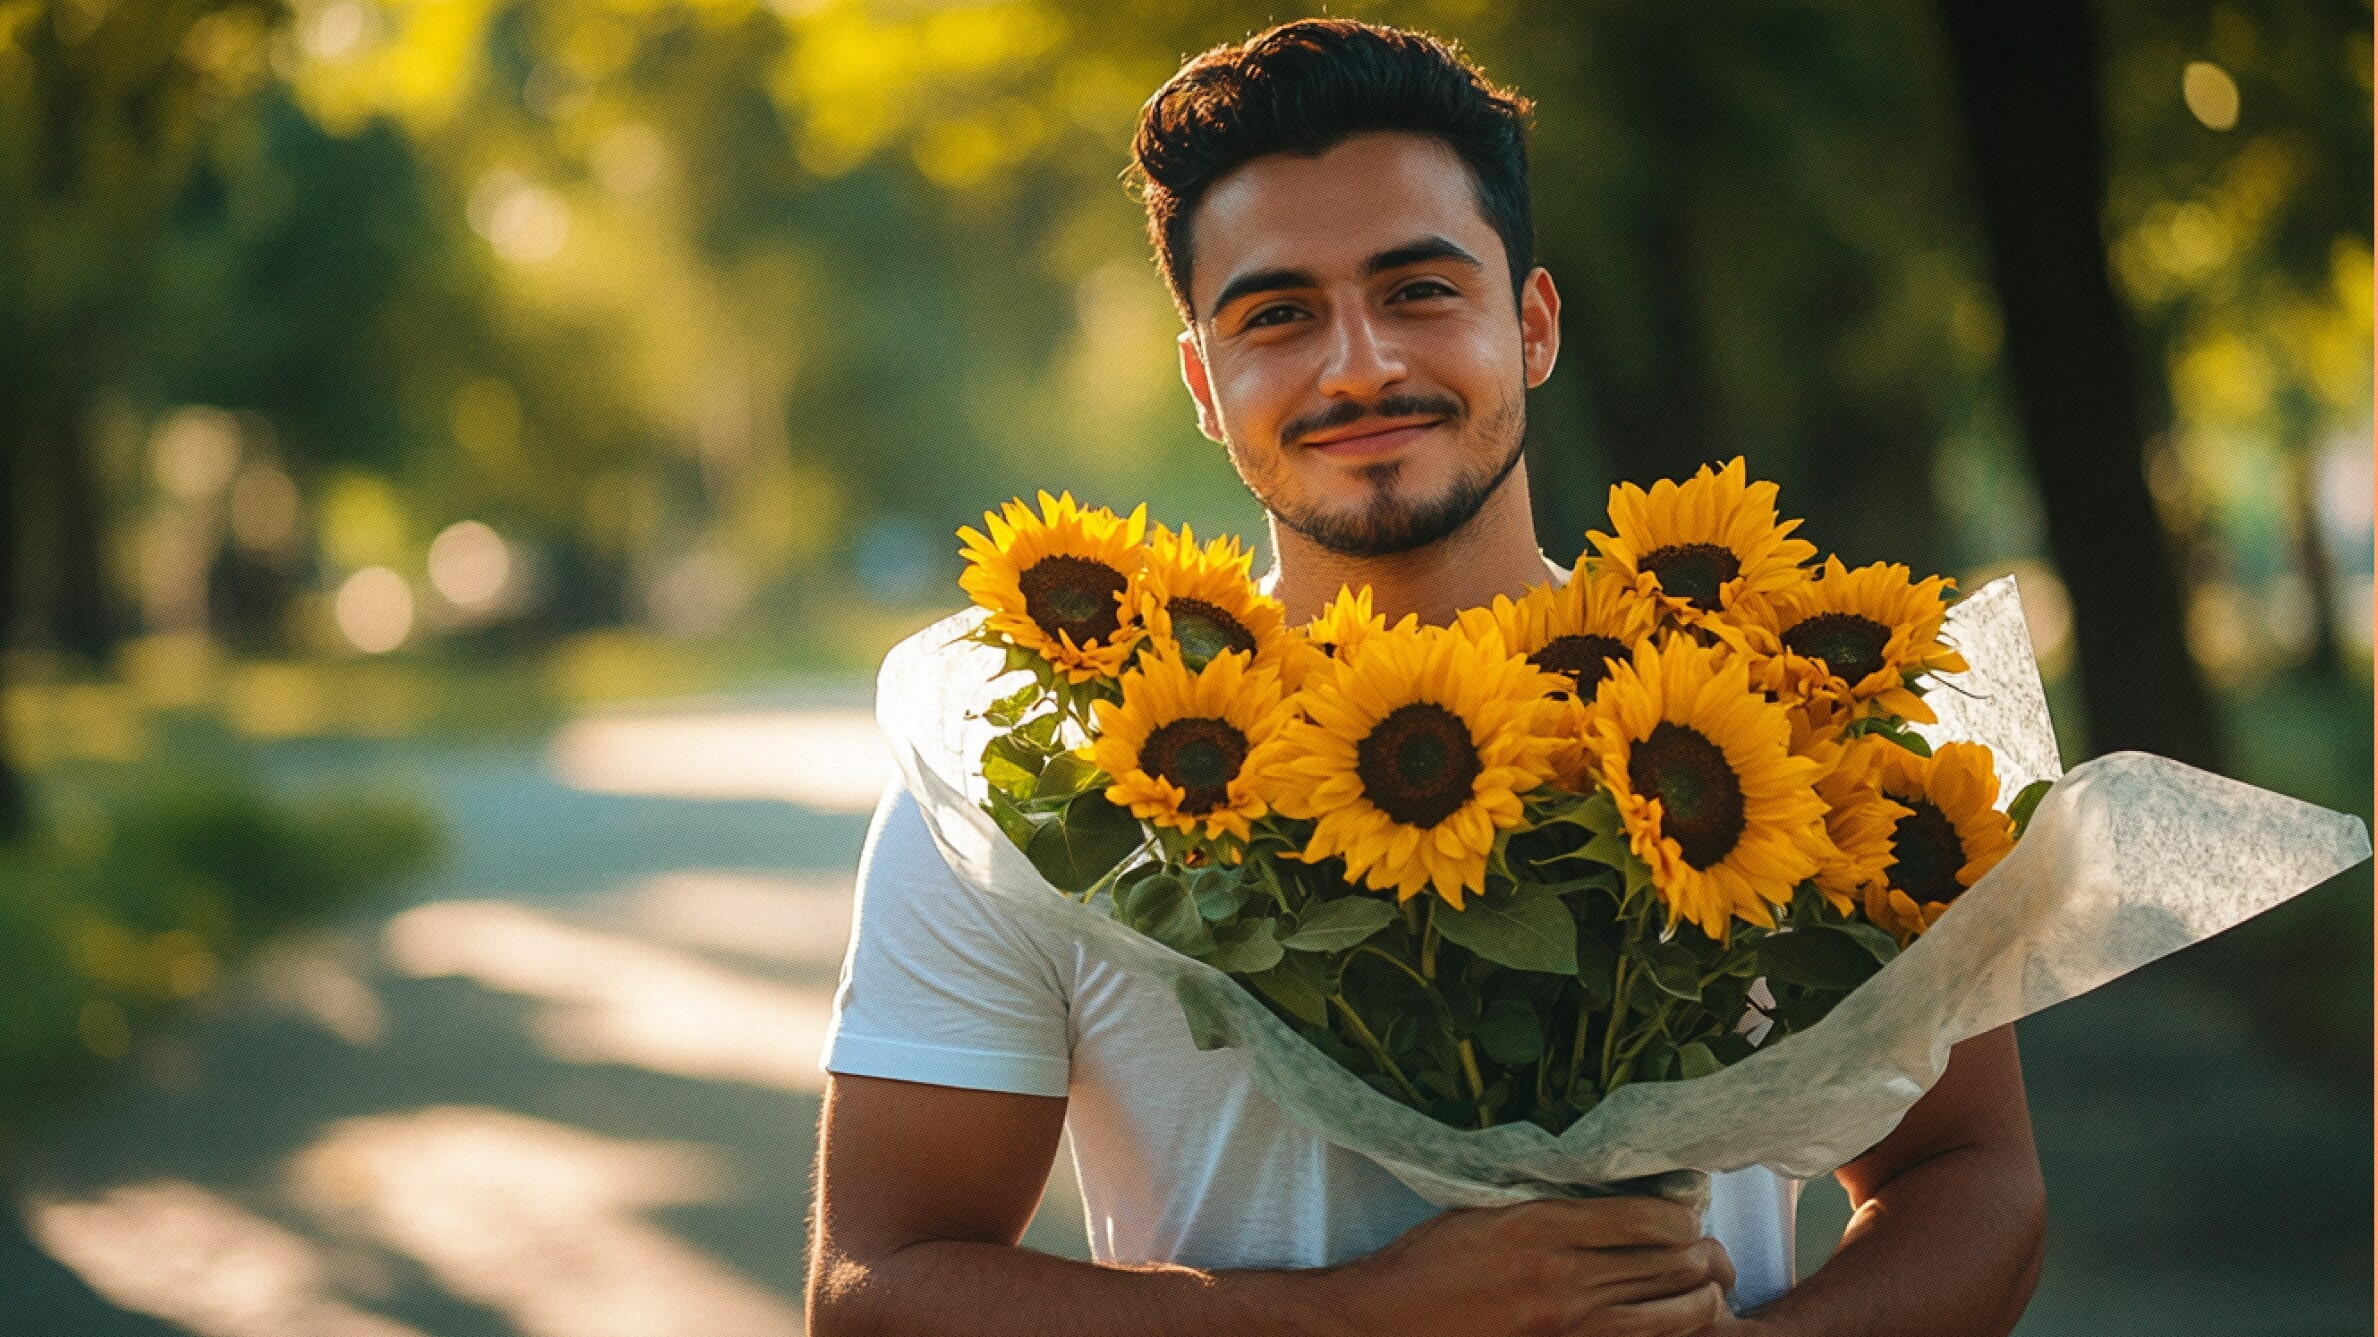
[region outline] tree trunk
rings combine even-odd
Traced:
[[[2285,496],[2299,570],[2304,582],[2311,624],[2301,668],[2315,677],[2341,682],[2352,679],[2338,618],[2339,583],[2320,517],[2317,474],[2321,446],[2313,433],[2318,414],[2301,388],[2286,393],[2281,409],[2286,432],[2280,444],[2286,453],[2288,476]]]
[[[107,498],[94,454],[89,405],[81,396],[59,395],[46,421],[54,510],[48,532],[55,556],[46,621],[52,646],[91,673],[104,673],[111,667],[122,636],[122,621],[106,541],[111,529]]]
[[[1979,0],[1940,0],[1971,174],[2005,332],[2005,368],[2042,503],[2049,551],[2069,589],[2087,738],[2095,753],[2140,748],[2210,769],[2220,769],[2219,732],[2206,683],[2186,644],[2183,590],[2145,476],[2146,421],[2131,332],[2111,285],[2101,222],[2105,199],[2094,24],[2086,3],[2000,5]]]
[[[18,767],[9,730],[12,714],[4,705],[14,663],[11,653],[18,630],[18,599],[22,576],[18,556],[20,527],[23,519],[18,476],[22,468],[21,435],[13,447],[0,448],[0,846],[13,843],[28,833],[31,819],[31,801],[28,787]],[[0,394],[0,406],[21,406],[21,396]]]

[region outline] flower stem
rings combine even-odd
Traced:
[[[1434,921],[1436,906],[1432,899],[1425,914],[1421,950],[1421,973],[1428,982],[1433,982],[1435,973],[1436,951],[1439,935]]]
[[[1490,1127],[1491,1114],[1484,1102],[1484,1085],[1476,1062],[1472,1039],[1462,1038],[1457,1041],[1457,1050],[1463,1066],[1465,1076],[1470,1086],[1473,1099],[1479,1101],[1480,1128]]]
[[[1356,947],[1354,950],[1375,956],[1389,963],[1425,988],[1432,988],[1432,981],[1417,971],[1410,965],[1392,954],[1366,943]]]
[[[1399,1069],[1383,1045],[1357,1014],[1342,994],[1332,994],[1329,1001],[1337,1005],[1343,1017],[1358,1039],[1381,1065],[1384,1072],[1403,1088],[1415,1108],[1424,1105],[1421,1096]]]
[[[1147,853],[1151,847],[1157,843],[1159,833],[1151,833],[1138,847],[1087,888],[1082,895],[1081,903],[1086,906],[1092,903],[1097,893],[1118,879],[1120,875],[1135,866],[1138,856]]]

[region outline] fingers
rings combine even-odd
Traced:
[[[1732,1288],[1735,1273],[1723,1245],[1714,1238],[1703,1238],[1684,1248],[1653,1248],[1595,1251],[1585,1266],[1593,1271],[1597,1302],[1619,1304],[1663,1298],[1688,1292],[1714,1282],[1723,1291]]]
[[[1697,1213],[1681,1204],[1648,1196],[1631,1196],[1585,1199],[1545,1199],[1510,1210],[1532,1214],[1529,1224],[1558,1236],[1558,1242],[1581,1248],[1684,1247],[1702,1236]]]
[[[1719,1286],[1713,1281],[1681,1294],[1609,1307],[1598,1315],[1587,1327],[1578,1330],[1571,1337],[1687,1337],[1715,1324],[1729,1313]]]
[[[1737,1279],[1734,1266],[1731,1262],[1730,1255],[1721,1243],[1713,1237],[1709,1237],[1701,1242],[1713,1255],[1711,1270],[1712,1279],[1719,1285],[1722,1291],[1730,1292],[1734,1289]]]

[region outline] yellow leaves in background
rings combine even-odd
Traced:
[[[408,557],[408,523],[403,500],[394,485],[375,475],[349,470],[334,475],[323,488],[319,508],[322,548],[332,561],[349,568],[399,564]]]
[[[494,9],[493,0],[322,0],[301,7],[297,28],[301,59],[290,62],[286,74],[301,103],[321,124],[337,133],[354,134],[376,116],[393,116],[415,135],[435,134],[472,102],[480,78],[485,28]]]
[[[1053,52],[1067,35],[1066,19],[1052,8],[1028,0],[944,9],[896,19],[883,17],[858,0],[839,0],[788,22],[792,37],[772,85],[780,103],[796,114],[799,163],[815,175],[833,177],[848,172],[895,140],[914,136],[913,158],[928,178],[951,189],[976,185],[1038,146],[1043,127],[1041,113],[1023,101],[993,97],[1003,75]],[[960,110],[983,102],[980,111]]]
[[[163,998],[190,997],[211,987],[219,976],[219,963],[200,935],[188,929],[174,929],[149,935],[133,930],[117,921],[94,912],[79,916],[68,928],[69,955],[76,969],[89,979],[117,990]]]

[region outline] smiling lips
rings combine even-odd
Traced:
[[[1345,436],[1324,440],[1307,440],[1306,445],[1309,449],[1340,458],[1373,456],[1399,449],[1440,423],[1441,419],[1430,420],[1371,432],[1361,435]]]

